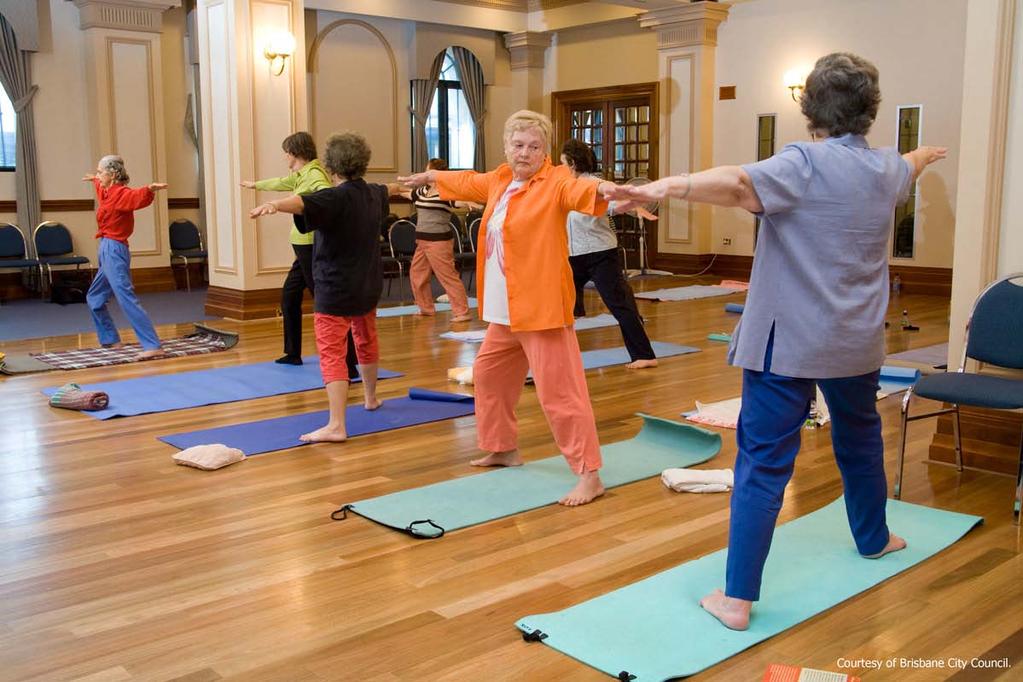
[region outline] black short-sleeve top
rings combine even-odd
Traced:
[[[377,306],[382,290],[382,271],[379,239],[381,223],[388,210],[388,190],[384,185],[370,184],[359,178],[303,196],[305,222],[298,228],[304,232],[315,231],[313,262],[313,276],[315,288],[315,312],[341,316],[356,316],[366,314]]]

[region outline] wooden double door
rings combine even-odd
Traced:
[[[630,85],[556,92],[552,93],[552,110],[555,130],[552,157],[555,163],[559,163],[559,151],[566,139],[573,138],[585,142],[594,150],[598,164],[597,173],[606,179],[621,183],[637,178],[658,179],[658,84],[654,82]],[[629,265],[638,267],[639,257],[638,222],[630,216],[617,216],[615,220],[621,245],[625,248]],[[657,232],[655,223],[647,223],[645,227],[648,263],[656,259]]]

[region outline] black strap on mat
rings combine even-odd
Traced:
[[[403,528],[380,522],[370,517],[365,516],[363,517],[385,527],[403,532],[412,537],[418,539],[436,539],[441,537],[447,532],[444,528],[430,519],[416,520],[411,522],[408,526]],[[355,514],[362,516],[353,504],[345,504],[330,514],[332,520],[338,521],[345,520],[349,511]],[[416,527],[424,524],[432,527],[440,532],[437,533],[427,533],[419,532]]]
[[[536,629],[530,632],[523,632],[522,636],[524,641],[529,642],[541,642],[549,636],[540,630]]]
[[[636,676],[631,674],[626,671],[621,671],[616,678],[622,682],[630,682],[636,678]]]

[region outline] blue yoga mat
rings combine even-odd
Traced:
[[[559,455],[515,467],[502,468],[356,502],[342,507],[332,516],[340,520],[350,511],[386,526],[420,538],[436,538],[450,531],[555,503],[576,484],[577,477],[569,468],[563,457]],[[721,439],[718,434],[701,428],[646,415],[640,415],[643,419],[642,430],[632,439],[602,446],[603,465],[600,474],[606,489],[660,474],[666,468],[691,466],[709,460],[720,450]]]
[[[727,303],[724,308],[725,312],[742,314],[744,311],[744,304],[732,303]]]
[[[582,352],[583,365],[585,369],[593,369],[628,363],[632,360],[624,346],[614,348],[591,350]],[[698,352],[698,348],[671,343],[654,341],[651,345],[658,359]]]
[[[857,552],[850,535],[842,498],[821,509],[777,528],[765,570],[761,602],[755,605],[749,630],[741,632],[726,629],[698,605],[699,599],[724,584],[726,550],[721,550],[559,612],[528,616],[515,623],[525,634],[540,631],[541,642],[615,678],[626,672],[634,682],[661,681],[695,674],[844,601],[913,566],[956,542],[983,518],[888,500],[887,519],[893,531],[907,539],[908,548],[876,560],[863,559]]]
[[[635,297],[640,299],[666,301],[676,301],[689,300],[733,294],[743,292],[728,288],[710,285],[693,285],[684,287],[670,288],[636,293]]]
[[[887,366],[882,366],[879,381],[879,393],[890,394],[904,391],[911,387],[919,379],[920,375],[919,370],[911,368]]]
[[[131,416],[168,411],[318,389],[324,387],[317,356],[304,358],[304,365],[298,366],[269,362],[159,375],[85,385],[80,388],[86,391],[103,391],[109,395],[109,406],[102,410],[86,412],[91,417],[102,420],[120,416]],[[401,373],[379,369],[379,379],[398,377]],[[54,387],[41,391],[48,397],[58,389]]]
[[[299,436],[321,427],[328,422],[329,410],[314,412],[157,437],[162,441],[181,449],[204,444],[220,443],[240,450],[249,456],[310,444],[299,440]],[[348,407],[346,411],[346,427],[349,437],[368,434],[474,414],[474,396],[411,388],[408,397],[385,400],[376,411],[368,411],[361,405]]]
[[[378,318],[385,317],[395,317],[415,314],[420,309],[415,305],[406,305],[402,306],[395,306],[378,308],[376,315]],[[437,303],[435,307],[435,311],[450,311],[451,307],[449,303]],[[477,307],[477,298],[468,297],[468,307],[472,309]]]

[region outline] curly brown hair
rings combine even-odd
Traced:
[[[800,102],[802,112],[807,119],[809,131],[824,130],[832,137],[847,134],[866,135],[876,117],[881,100],[878,69],[870,62],[856,55],[848,53],[833,53],[820,58],[807,78]]]
[[[371,149],[365,138],[361,134],[349,131],[332,134],[327,140],[324,159],[324,164],[329,171],[339,177],[343,177],[350,180],[361,178],[366,172],[371,156]]]
[[[564,156],[569,166],[578,173],[585,174],[595,173],[597,166],[597,160],[595,154],[590,146],[583,142],[574,138],[570,138],[563,144],[560,155]]]
[[[302,159],[308,162],[317,159],[317,152],[315,143],[310,133],[304,131],[300,131],[287,136],[282,143],[282,150],[297,158]]]

